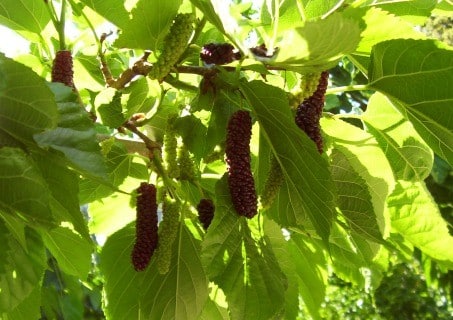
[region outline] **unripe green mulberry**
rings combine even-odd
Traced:
[[[231,198],[234,207],[238,214],[252,219],[257,213],[257,197],[251,167],[250,144],[252,129],[252,122],[249,112],[242,110],[234,112],[229,121],[227,128],[226,147],[225,149],[228,172],[228,181]]]
[[[210,225],[212,220],[214,216],[215,208],[213,201],[209,199],[201,199],[197,206],[198,216],[199,220],[203,226],[203,227],[206,231]]]
[[[179,178],[180,180],[195,181],[196,177],[195,165],[191,157],[189,152],[186,147],[183,144],[178,150],[178,157],[179,171],[180,175]]]
[[[131,255],[132,263],[136,271],[141,271],[146,268],[158,244],[158,218],[157,213],[156,190],[154,185],[143,182],[137,190],[136,211],[136,240]]]
[[[321,75],[316,91],[308,98],[303,101],[297,108],[295,120],[296,124],[314,141],[317,146],[319,153],[323,153],[323,143],[319,121],[322,115],[323,108],[324,106],[325,94],[327,87],[329,74],[325,70]]]
[[[176,132],[173,125],[173,119],[169,119],[163,141],[164,161],[166,171],[169,178],[177,178],[180,176],[180,172],[177,159],[177,141]]]
[[[161,80],[170,72],[172,67],[176,64],[185,50],[193,32],[194,26],[193,28],[194,16],[191,14],[177,14],[169,31],[164,40],[163,49],[152,69],[149,75],[152,79],[156,79]]]
[[[57,51],[55,58],[53,62],[51,77],[51,82],[58,82],[63,84],[74,89],[75,87],[73,81],[73,59],[70,51],[65,50]]]
[[[311,96],[316,90],[320,79],[320,73],[310,73],[302,76],[299,87],[298,91],[290,95],[289,100],[292,107],[297,108],[300,103]]]
[[[277,160],[274,156],[271,156],[269,172],[262,192],[261,197],[261,204],[264,209],[269,208],[272,204],[284,180],[283,171],[282,173],[281,167]]]
[[[160,224],[159,231],[159,246],[157,250],[157,267],[160,274],[165,274],[168,272],[171,261],[172,251],[172,247],[173,243],[176,238],[178,231],[179,224],[180,208],[179,203],[166,197],[165,197],[162,210],[163,212],[163,219]]]

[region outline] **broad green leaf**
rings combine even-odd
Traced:
[[[391,167],[382,149],[372,135],[344,121],[331,118],[321,118],[321,127],[328,138],[336,148],[340,147],[344,154],[346,151],[349,164],[360,177],[364,179],[370,193],[375,217],[379,226],[379,230],[385,239],[389,233],[389,216],[386,210],[386,197],[390,194],[393,189],[395,182]],[[378,250],[378,245],[375,249]]]
[[[366,111],[363,116],[368,131],[374,136],[385,153],[394,172],[396,178],[409,181],[423,181],[430,174],[433,163],[433,155],[431,150],[425,143],[415,130],[410,122],[405,119],[396,109],[388,98],[379,93],[375,93],[370,99]]]
[[[51,225],[53,220],[49,204],[50,198],[50,193],[49,188],[41,173],[38,169],[35,164],[24,151],[14,148],[4,147],[0,149],[0,209],[5,212],[14,216],[18,213],[29,222],[32,224]]]
[[[10,249],[8,253],[0,262],[4,264],[4,271],[0,275],[0,313],[13,311],[17,307],[26,299],[41,282],[46,266],[46,261],[45,248],[41,238],[38,233],[31,229],[26,229],[27,252],[22,247],[13,237],[9,237],[8,241],[8,245]]]
[[[10,0],[3,0],[0,6],[0,24],[2,24],[9,28],[14,30],[28,39],[37,42],[42,39],[40,35],[50,20],[50,16],[46,7],[45,1],[25,0],[18,1]]]
[[[299,0],[299,2],[304,2],[305,4],[304,11],[305,19],[309,20],[310,19],[318,18],[329,12],[333,9],[338,5],[338,1],[336,0],[329,0],[325,1],[313,0],[303,1]]]
[[[106,175],[106,169],[104,160],[100,152],[100,148],[97,142],[93,121],[89,118],[89,114],[82,108],[80,104],[72,102],[59,102],[58,106],[60,117],[57,128],[40,133],[34,135],[34,139],[41,147],[46,148],[50,147],[56,150],[61,151],[75,168],[89,175],[104,178]]]
[[[157,82],[144,77],[132,82],[129,87],[123,90],[123,96],[128,96],[126,107],[126,112],[125,117],[128,119],[132,117],[135,113],[148,113],[154,105],[156,101],[156,97],[160,96],[160,88]]]
[[[289,252],[294,262],[298,279],[300,293],[304,303],[307,307],[314,319],[320,319],[319,310],[320,307],[325,298],[327,279],[327,267],[324,253],[320,247],[313,244],[307,239],[296,234],[292,234],[289,243]]]
[[[4,222],[6,227],[8,230],[10,235],[16,239],[25,251],[27,249],[25,233],[25,224],[22,219],[18,216],[13,216],[6,213],[0,212],[0,215]]]
[[[182,2],[181,0],[155,0],[151,1],[145,0],[139,0],[135,7],[131,12],[131,20],[123,28],[119,37],[115,43],[116,46],[121,47],[147,49],[154,50],[158,49],[167,33],[174,17],[175,17]]]
[[[50,152],[43,154],[33,154],[33,158],[44,178],[48,184],[51,194],[50,205],[55,219],[59,221],[66,221],[71,223],[76,231],[87,240],[90,241],[90,236],[88,231],[87,222],[83,216],[80,209],[78,195],[79,191],[78,184],[79,179],[77,173],[62,165],[57,155],[56,155]]]
[[[343,147],[340,146],[332,150],[331,159],[331,168],[332,174],[338,194],[337,203],[346,221],[353,231],[370,240],[379,243],[383,242],[382,236],[374,210],[371,195],[365,180],[360,175],[349,162],[349,158],[356,156]]]
[[[360,40],[360,35],[361,31],[358,25],[354,20],[345,18],[339,14],[334,14],[323,20],[313,21],[307,21],[303,27],[299,27],[286,31],[276,45],[280,48],[275,58],[268,62],[269,64],[283,67],[289,70],[305,73],[310,72],[317,72],[328,69],[336,64],[340,58],[347,54],[354,52]],[[285,50],[285,48],[295,48],[292,50]]]
[[[453,110],[451,106],[453,99],[453,50],[444,49],[440,43],[430,40],[392,40],[380,43],[375,46],[372,52],[369,74],[370,82],[370,87],[387,95],[402,114],[409,120],[420,135],[431,148],[436,153],[451,164],[453,164]]]
[[[148,170],[144,162],[134,155],[129,153],[120,141],[115,141],[106,155],[106,163],[109,180],[111,181],[114,186],[120,186],[128,176],[130,176],[138,179],[147,180],[149,176]],[[114,192],[115,190],[108,186],[101,184],[93,180],[85,179],[80,181],[79,190],[79,199],[80,203],[85,204],[90,203],[108,196]]]
[[[296,264],[294,258],[291,254],[288,240],[284,239],[281,227],[275,222],[267,218],[264,218],[264,232],[266,241],[269,242],[272,248],[280,267],[287,278],[287,284],[288,286],[285,293],[284,319],[291,320],[297,319],[299,308],[299,291],[298,276],[296,268]]]
[[[207,129],[202,123],[200,119],[192,115],[187,115],[189,116],[179,117],[175,122],[175,128],[183,139],[184,146],[185,146],[194,154],[197,159],[201,158],[203,154],[206,138],[207,137],[206,133]]]
[[[392,227],[411,243],[418,248],[424,253],[434,259],[453,265],[453,252],[451,249],[453,245],[453,238],[449,233],[446,222],[440,214],[438,207],[426,188],[423,182],[415,182],[399,181],[394,191],[390,196],[388,200],[388,205],[390,210]]]
[[[435,7],[438,1],[434,0],[415,0],[407,1],[403,0],[391,1],[370,1],[365,2],[365,4],[372,5],[376,6],[393,14],[401,17],[411,22],[415,25],[421,25],[425,22],[426,18],[430,16],[431,12]]]
[[[21,320],[40,319],[41,315],[41,308],[40,310],[41,302],[41,290],[40,286],[36,286],[30,294],[18,305],[14,309],[7,313],[2,316],[0,313],[0,318],[7,320]]]
[[[284,295],[286,283],[284,276],[281,272],[270,245],[262,239],[257,243],[252,237],[251,230],[245,218],[237,215],[232,206],[226,178],[222,178],[216,186],[216,210],[214,218],[209,228],[202,245],[202,259],[204,266],[208,273],[210,280],[214,281],[225,293],[232,319],[268,319],[278,314],[284,306]]]
[[[135,229],[131,224],[109,237],[101,253],[101,262],[100,267],[105,279],[105,284],[104,288],[107,300],[105,311],[108,319],[196,319],[200,314],[208,298],[208,283],[199,258],[199,241],[194,239],[186,227],[182,226],[174,244],[171,267],[167,275],[160,275],[157,270],[155,257],[151,258],[151,263],[144,272],[136,272],[133,268],[130,257],[135,238]]]
[[[327,243],[333,218],[335,214],[334,203],[334,195],[332,191],[334,187],[326,159],[320,156],[313,143],[302,130],[297,127],[288,105],[286,95],[282,90],[259,81],[253,81],[248,83],[241,83],[240,87],[244,95],[253,109],[263,133],[280,165],[285,176],[285,180],[291,193],[291,197],[298,198],[296,201],[300,204],[297,214],[308,216],[319,236]]]
[[[0,144],[5,145],[10,145],[16,141],[28,143],[33,142],[33,134],[41,132],[56,125],[58,114],[54,96],[47,86],[44,80],[30,69],[0,54]]]
[[[223,320],[227,320],[231,319],[229,318],[227,309],[220,306],[214,301],[213,301],[209,299],[208,300],[203,310],[201,316],[197,319],[200,320],[210,320],[214,319]]]
[[[85,280],[91,265],[92,244],[67,228],[57,227],[42,235],[46,247],[56,259],[61,270],[67,274],[77,276],[80,280]]]
[[[112,23],[116,25],[121,28],[126,28],[130,20],[129,17],[129,13],[125,6],[126,2],[123,0],[81,0],[81,2],[85,4]]]
[[[99,106],[97,110],[99,113],[103,124],[113,129],[117,128],[123,125],[126,120],[123,114],[122,106],[121,101],[121,92],[117,91],[113,97],[113,99],[107,104],[103,104]]]
[[[387,40],[401,38],[405,38],[422,39],[427,37],[424,34],[416,30],[412,24],[379,8],[373,7],[363,7],[361,8],[350,8],[345,11],[345,15],[355,20],[364,25],[364,28],[361,34],[361,40],[356,50],[356,54],[363,55],[369,55],[373,46],[378,43]],[[396,29],[395,25],[399,26]]]

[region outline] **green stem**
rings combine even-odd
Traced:
[[[351,85],[347,86],[344,86],[332,88],[327,89],[326,91],[326,95],[329,94],[339,93],[343,92],[356,91],[360,91],[367,90],[369,89],[368,85]]]
[[[65,35],[65,30],[66,12],[66,8],[67,4],[66,0],[62,0],[61,7],[60,18],[58,28],[57,30],[59,35],[60,49],[61,50],[66,50]]]
[[[90,20],[89,19],[86,15],[83,10],[79,10],[79,9],[74,1],[75,0],[68,0],[71,5],[72,9],[75,12],[81,15],[84,19],[88,25],[88,26],[92,32],[99,49],[98,50],[100,53],[102,49],[102,46],[99,37],[98,37],[94,27]]]

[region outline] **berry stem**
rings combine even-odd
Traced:
[[[350,85],[348,86],[344,86],[332,88],[327,89],[326,91],[326,95],[329,94],[339,93],[343,92],[356,91],[360,91],[369,90],[368,85]]]
[[[59,36],[60,50],[66,50],[65,35],[65,30],[66,12],[67,0],[62,0],[61,5],[60,17],[59,24],[57,29]]]

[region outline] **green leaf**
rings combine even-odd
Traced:
[[[157,270],[155,258],[151,258],[151,262],[145,272],[137,272],[133,269],[130,256],[134,242],[135,228],[131,224],[108,238],[101,253],[101,262],[100,267],[105,277],[105,284],[104,289],[108,301],[105,310],[107,318],[114,319],[196,319],[200,314],[208,298],[208,283],[199,258],[199,241],[194,238],[186,226],[182,226],[174,243],[171,267],[167,275],[160,275]]]
[[[361,39],[356,51],[357,54],[364,55],[369,55],[373,46],[380,42],[392,39],[405,38],[421,39],[426,37],[424,34],[416,30],[412,24],[379,8],[373,7],[362,7],[360,8],[349,8],[345,11],[345,15],[359,22],[364,28],[361,34]],[[399,26],[396,29],[395,25]]]
[[[159,48],[182,2],[182,0],[155,0],[151,1],[145,0],[139,0],[135,7],[131,12],[132,17],[126,26],[124,26],[118,39],[116,40],[115,45],[119,47],[135,48],[155,50]]]
[[[214,319],[223,320],[229,320],[228,311],[224,308],[220,306],[215,302],[209,299],[208,300],[205,306],[201,315],[198,319],[199,320],[210,320]]]
[[[121,142],[115,141],[106,156],[106,163],[109,180],[111,181],[114,186],[120,186],[128,176],[134,177],[138,179],[146,180],[149,176],[148,170],[145,164],[134,155],[129,153]],[[85,179],[80,181],[79,190],[79,199],[80,203],[85,204],[101,199],[108,196],[114,192],[115,190],[108,186],[101,184],[93,180]]]
[[[331,170],[338,194],[337,203],[346,221],[353,231],[377,243],[383,243],[383,240],[374,210],[371,195],[365,180],[360,175],[349,162],[349,157],[355,157],[345,148],[340,146],[332,150],[331,159]]]
[[[3,0],[0,9],[0,24],[2,24],[9,28],[14,30],[30,40],[38,42],[42,39],[41,33],[44,29],[50,20],[50,17],[44,1],[26,0],[17,1],[11,0]]]
[[[394,191],[388,198],[388,205],[390,210],[392,227],[411,243],[427,255],[437,260],[453,265],[453,252],[451,249],[453,245],[453,238],[449,233],[446,221],[443,219],[435,202],[427,190],[423,182],[415,182],[399,181]]]
[[[50,194],[49,187],[38,169],[33,162],[22,150],[8,147],[4,147],[0,149],[0,209],[5,212],[14,216],[18,213],[29,222],[33,224],[51,225],[53,220],[49,204],[50,198]]]
[[[106,170],[105,163],[96,139],[96,133],[93,122],[89,117],[88,113],[82,108],[80,104],[71,102],[59,102],[58,106],[60,117],[57,128],[41,133],[35,135],[34,139],[41,147],[46,148],[50,147],[63,153],[73,166],[80,171],[89,175],[104,178],[106,175]]]
[[[193,153],[195,157],[199,159],[203,154],[204,149],[204,145],[203,141],[206,141],[206,133],[207,129],[202,123],[200,119],[192,115],[177,118],[174,124],[175,128],[182,137],[185,146]]]
[[[449,89],[453,87],[453,51],[444,49],[441,43],[430,40],[392,40],[377,44],[372,52],[369,74],[370,82],[370,87],[379,91],[390,97],[393,103],[404,116],[409,120],[420,135],[431,148],[436,153],[452,165],[453,161],[453,110],[451,106],[453,99],[453,91]]]
[[[344,121],[330,118],[321,118],[321,127],[335,148],[340,147],[343,153],[347,154],[348,161],[350,165],[359,176],[364,179],[370,193],[375,216],[381,233],[385,239],[389,235],[389,215],[386,209],[386,197],[393,189],[395,182],[391,167],[383,151],[373,136],[355,126],[351,125]],[[378,245],[375,249],[378,250]]]
[[[48,152],[44,154],[34,154],[32,155],[44,178],[48,184],[51,194],[50,204],[54,218],[60,222],[65,221],[70,222],[78,233],[88,241],[91,239],[88,231],[87,222],[82,214],[80,210],[78,195],[79,191],[78,184],[79,178],[77,174],[62,164],[57,155]]]
[[[109,103],[100,105],[97,110],[99,113],[103,124],[113,129],[117,128],[123,125],[126,120],[123,114],[122,106],[121,101],[121,92],[117,91],[113,97],[112,101]]]
[[[54,96],[47,86],[43,78],[40,77],[30,69],[19,63],[7,58],[0,54],[0,119],[1,123],[0,130],[0,144],[5,145],[12,145],[16,141],[28,143],[33,141],[33,134],[38,133],[48,128],[56,126],[58,114]]]
[[[128,119],[132,117],[135,113],[148,113],[154,105],[156,101],[156,97],[158,97],[161,95],[160,90],[160,86],[157,82],[150,79],[147,77],[138,79],[132,82],[129,87],[123,90],[123,96],[129,95],[127,102],[126,108],[126,112],[125,117]]]
[[[92,244],[67,228],[57,227],[43,234],[43,239],[47,249],[48,249],[58,262],[58,264],[62,271],[70,275],[76,276],[82,280],[86,280],[89,271],[91,266],[91,262]]]
[[[22,320],[39,319],[41,316],[41,312],[40,308],[41,304],[41,290],[40,286],[36,286],[30,294],[18,305],[14,309],[7,313],[6,312],[6,317],[2,317],[2,319],[18,320]]]
[[[13,311],[17,307],[27,298],[40,283],[44,273],[46,262],[45,248],[38,233],[31,229],[26,230],[27,251],[25,251],[19,243],[13,238],[9,236],[8,245],[10,249],[7,255],[0,262],[4,264],[4,271],[0,275],[0,313]]]
[[[274,59],[268,62],[269,64],[283,67],[286,69],[304,73],[311,72],[317,72],[328,69],[336,64],[340,58],[347,54],[354,52],[360,40],[360,29],[357,22],[346,18],[339,14],[333,14],[323,20],[313,21],[306,22],[304,26],[288,30],[282,35],[282,39],[276,43],[280,49]],[[285,48],[297,48],[297,50],[285,50]]]
[[[254,110],[262,131],[281,167],[292,197],[297,198],[298,206],[297,214],[308,216],[319,236],[327,243],[332,222],[335,215],[333,190],[334,186],[326,159],[320,156],[314,144],[303,131],[298,128],[291,113],[285,93],[280,89],[266,84],[261,81],[253,81],[249,83],[241,83],[241,89],[244,95]]]
[[[404,1],[398,0],[400,1],[382,1],[378,2],[374,1],[366,1],[371,5],[375,5],[397,16],[399,16],[411,22],[415,25],[422,25],[426,20],[426,18],[430,16],[431,12],[435,7],[438,1],[434,0],[418,0]]]
[[[433,163],[433,155],[431,150],[425,143],[415,130],[410,122],[405,119],[395,108],[389,99],[380,93],[376,93],[370,98],[366,112],[362,115],[368,130],[374,136],[385,153],[394,172],[397,179],[409,181],[423,181],[430,174]]]
[[[289,242],[289,251],[295,265],[296,274],[297,272],[300,293],[304,303],[307,307],[314,319],[320,319],[319,309],[324,301],[326,293],[327,275],[327,267],[324,253],[319,246],[314,245],[301,236],[293,233]]]
[[[302,2],[306,2],[304,10],[304,13],[307,20],[318,18],[327,13],[338,5],[338,1],[336,0],[318,1],[314,0],[307,0],[309,1],[304,1]]]
[[[202,255],[202,260],[210,279],[216,283],[225,293],[232,319],[268,319],[278,314],[284,306],[284,296],[286,280],[280,269],[269,244],[261,239],[256,243],[252,236],[246,218],[238,216],[232,206],[226,178],[222,178],[216,186],[216,212],[203,242]]]
[[[88,6],[112,23],[116,25],[121,28],[126,28],[130,20],[129,17],[129,13],[125,6],[126,4],[124,0],[81,0],[81,2]]]

